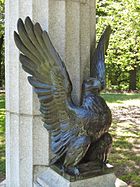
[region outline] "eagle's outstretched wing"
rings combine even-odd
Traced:
[[[101,83],[102,88],[100,89],[104,89],[105,87],[105,54],[108,47],[110,35],[111,33],[111,28],[112,27],[108,26],[107,27],[102,35],[100,39],[97,47],[93,56],[93,58],[91,62],[90,72],[90,76],[98,79]]]
[[[33,87],[38,96],[40,103],[40,110],[42,114],[44,125],[50,133],[52,139],[51,144],[52,151],[56,154],[58,158],[65,153],[67,149],[67,145],[70,141],[76,134],[76,130],[74,130],[73,124],[70,123],[70,119],[66,102],[68,96],[69,98],[72,88],[70,79],[65,67],[65,66],[60,57],[54,48],[52,44],[46,31],[43,31],[39,23],[33,24],[29,17],[27,17],[24,24],[20,18],[18,21],[18,34],[15,32],[14,34],[15,42],[22,54],[20,54],[20,61],[24,70],[33,76],[28,77],[29,82]]]

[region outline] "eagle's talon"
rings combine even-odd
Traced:
[[[76,166],[74,169],[74,174],[77,176],[81,175],[80,174],[80,172],[78,168]]]
[[[61,169],[62,173],[65,173],[65,169],[66,170],[64,166],[62,165]]]
[[[80,172],[78,168],[76,167],[67,167],[69,168],[65,168],[65,172],[69,173],[71,175],[79,176],[80,174]]]

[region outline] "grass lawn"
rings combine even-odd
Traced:
[[[140,186],[140,94],[116,94],[112,93],[114,94],[102,94],[103,98],[104,97],[112,111],[113,117],[113,121],[112,126],[110,129],[110,133],[112,134],[113,138],[113,145],[112,152],[110,155],[109,161],[113,166],[114,164],[114,169],[117,176],[126,182],[131,186],[136,187]],[[4,139],[5,129],[4,125],[5,123],[5,106],[4,95],[1,94],[0,97],[0,180],[5,177],[5,137]]]
[[[109,162],[113,165],[115,170],[116,176],[120,178],[129,184],[129,186],[137,187],[139,186],[140,187],[140,94],[102,94],[103,98],[104,97],[112,111],[113,117],[113,122],[110,131],[113,137],[113,144],[112,151],[109,158]]]
[[[2,181],[5,177],[5,98],[4,94],[0,94],[0,181]]]
[[[111,102],[113,105],[118,104],[129,104],[131,102],[135,102],[133,103],[137,105],[136,101],[137,103],[137,100],[139,105],[140,103],[140,94],[136,93],[135,94],[133,93],[134,94],[130,93],[106,93],[108,94],[104,93],[102,94],[101,94],[104,99],[105,99],[110,106]]]

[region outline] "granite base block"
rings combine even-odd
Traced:
[[[6,187],[6,180],[5,180],[0,183],[0,187]]]
[[[114,173],[106,174],[90,178],[76,181],[75,182],[71,182],[66,179],[62,176],[60,175],[50,168],[49,168],[38,177],[37,178],[37,183],[42,187],[116,187],[115,183],[116,183],[116,179],[117,179]],[[126,187],[128,185],[124,186]],[[121,187],[119,186],[118,186],[117,187]]]

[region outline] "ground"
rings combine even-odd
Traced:
[[[109,158],[109,163],[110,163],[115,166],[114,167],[115,172],[117,177],[121,178],[123,180],[129,184],[129,186],[138,187],[140,187],[140,94],[129,94],[125,93],[127,94],[102,94],[103,98],[104,97],[112,111],[113,118],[113,122],[110,131],[113,137],[113,144],[112,151]],[[4,95],[0,95],[0,182],[5,176],[5,142],[4,135],[5,131],[4,124],[5,118],[5,114]]]
[[[113,119],[113,123],[110,129],[110,131],[113,137],[113,145],[112,152],[111,152],[109,160],[112,165],[114,165],[115,169],[116,176],[120,178],[129,184],[129,186],[137,187],[140,186],[140,94],[103,94],[103,95],[112,111]]]

